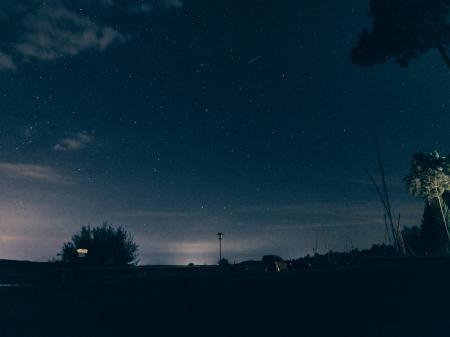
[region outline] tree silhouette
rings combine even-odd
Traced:
[[[423,215],[422,224],[420,228],[421,239],[423,247],[424,252],[428,254],[440,254],[446,252],[449,244],[446,232],[444,229],[444,223],[440,211],[439,207],[435,201],[430,203],[428,201],[425,206]],[[446,219],[448,222],[448,214],[446,211]]]
[[[229,260],[225,258],[221,258],[218,263],[219,267],[224,268],[228,268],[230,265],[229,261],[227,261]]]
[[[450,25],[448,21],[450,9],[450,0],[371,0],[368,16],[372,19],[373,25],[372,31],[363,30],[356,45],[352,50],[351,57],[353,62],[363,67],[383,63],[393,58],[401,66],[407,66],[412,59],[417,57],[433,48],[437,48],[446,65],[450,68],[450,58],[445,47],[450,43]]]
[[[423,198],[429,206],[436,202],[439,208],[443,224],[448,241],[450,241],[450,234],[448,230],[447,219],[447,208],[443,201],[443,194],[450,189],[450,161],[444,156],[440,156],[438,152],[436,151],[429,154],[418,153],[413,155],[413,159],[410,173],[405,179],[405,181],[409,190],[412,195]]]
[[[137,263],[137,257],[138,245],[133,240],[130,234],[120,226],[116,228],[105,222],[100,226],[91,228],[90,226],[83,226],[79,232],[73,235],[71,241],[64,243],[60,254],[63,262],[74,263],[79,260],[77,249],[88,249],[88,252],[83,259],[84,264],[96,266],[124,266],[130,264]]]
[[[414,255],[419,254],[423,254],[424,252],[423,241],[421,229],[417,226],[412,226],[414,227],[405,227],[402,231],[402,236],[405,242],[407,248],[409,252],[410,253]]]

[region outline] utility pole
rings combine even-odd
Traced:
[[[220,232],[216,234],[218,236],[219,242],[219,263],[221,262],[222,258],[222,239],[224,234],[221,232]]]

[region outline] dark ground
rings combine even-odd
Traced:
[[[354,266],[339,269],[294,271],[275,273],[249,273],[215,272],[153,276],[145,280],[115,280],[91,282],[37,285],[14,288],[0,288],[0,336],[54,337],[99,337],[176,336],[348,336],[424,336],[429,337],[450,336],[450,263],[384,263],[380,262]]]

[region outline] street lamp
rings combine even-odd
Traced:
[[[219,241],[219,263],[221,262],[222,258],[222,239],[224,234],[221,232],[217,233],[217,234]]]

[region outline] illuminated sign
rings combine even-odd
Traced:
[[[77,249],[78,256],[79,258],[83,258],[87,255],[88,251],[88,249],[84,249],[80,248],[81,249]]]

